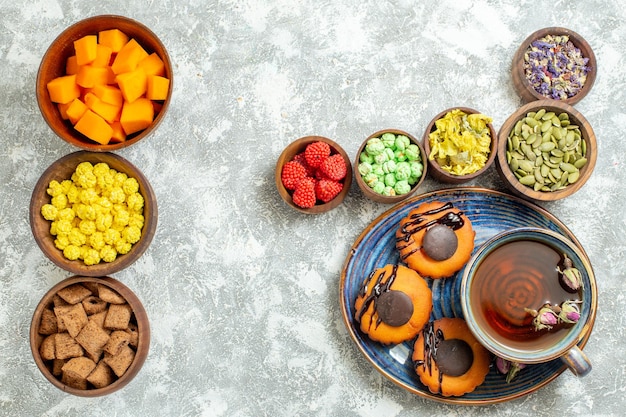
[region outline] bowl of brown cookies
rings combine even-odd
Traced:
[[[96,397],[110,394],[126,386],[139,372],[148,354],[150,341],[150,329],[147,314],[140,300],[127,286],[110,277],[91,277],[73,276],[58,283],[45,294],[34,311],[30,329],[30,346],[35,363],[45,378],[62,391],[81,397]]]

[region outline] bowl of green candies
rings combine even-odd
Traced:
[[[374,201],[387,204],[395,204],[413,195],[426,178],[427,171],[426,154],[423,147],[415,137],[404,131],[396,129],[384,129],[371,134],[361,145],[356,155],[354,165],[354,177],[359,187],[365,196]]]

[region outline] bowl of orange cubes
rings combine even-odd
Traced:
[[[172,67],[167,50],[155,33],[143,24],[127,17],[112,15],[101,15],[87,18],[68,27],[53,41],[43,57],[37,74],[36,93],[38,104],[43,117],[54,133],[67,142],[82,149],[97,152],[111,151],[132,145],[154,132],[166,113],[172,95],[173,79]]]

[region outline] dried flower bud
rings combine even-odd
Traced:
[[[580,309],[578,305],[581,301],[568,300],[561,304],[561,311],[558,317],[561,322],[568,323],[576,323],[580,318]]]
[[[518,374],[521,369],[525,368],[526,365],[521,363],[513,362],[507,360],[496,356],[496,367],[499,372],[506,375],[506,382],[510,383],[513,378]]]
[[[534,316],[533,323],[536,331],[545,329],[550,330],[555,325],[559,322],[557,314],[553,309],[553,308],[550,304],[546,304],[541,307],[539,311],[534,310],[526,308],[525,311],[533,316]]]
[[[557,269],[560,274],[559,278],[564,288],[568,291],[573,293],[578,291],[582,283],[582,279],[580,271],[578,269],[574,268],[571,259],[564,253],[564,259],[563,263],[564,269],[562,270],[557,267]]]

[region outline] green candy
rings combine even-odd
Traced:
[[[421,158],[420,151],[418,146],[414,144],[411,144],[406,148],[405,153],[407,160],[412,161],[419,161]]]
[[[399,162],[397,165],[395,173],[396,179],[399,181],[407,180],[411,175],[411,168],[409,163],[407,162]]]
[[[358,170],[361,175],[364,176],[372,172],[373,170],[371,163],[367,162],[361,162],[358,166]]]
[[[375,183],[377,184],[373,187],[373,191],[379,194],[382,194],[384,191],[386,187],[385,187],[384,183],[379,181],[379,182]]]
[[[378,177],[382,177],[385,173],[382,164],[372,164],[372,173],[373,173]]]
[[[396,150],[404,150],[411,144],[410,140],[407,136],[403,135],[398,135],[395,139],[395,146]]]
[[[374,157],[374,162],[377,164],[381,165],[389,160],[388,154],[385,152],[381,152],[383,153],[376,154]]]
[[[360,162],[365,162],[370,164],[374,163],[374,159],[373,156],[366,152],[361,152],[360,156],[359,157]]]
[[[392,173],[396,171],[397,166],[395,161],[393,160],[389,160],[382,165],[382,168],[385,173]]]
[[[423,164],[420,162],[412,161],[414,162],[410,162],[411,174],[412,177],[414,177],[418,178],[422,176],[423,170]]]
[[[396,195],[396,191],[395,191],[394,187],[388,186],[386,187],[384,187],[384,189],[382,193],[380,194],[387,196],[392,196]]]
[[[378,177],[377,175],[372,172],[370,172],[363,177],[364,182],[371,188],[375,188],[373,187],[379,182]]]
[[[377,138],[372,138],[367,141],[367,143],[365,149],[370,155],[375,156],[380,154],[384,152],[385,146],[381,139]]]
[[[411,191],[411,186],[408,182],[407,180],[402,180],[400,181],[399,181],[395,184],[394,189],[397,195],[401,195],[406,194]]]
[[[396,183],[397,181],[394,173],[389,173],[384,176],[384,182],[386,186],[388,186],[393,187]]]
[[[386,148],[390,148],[392,149],[392,151],[395,146],[396,138],[394,134],[389,132],[383,134],[380,139],[382,141]]]

